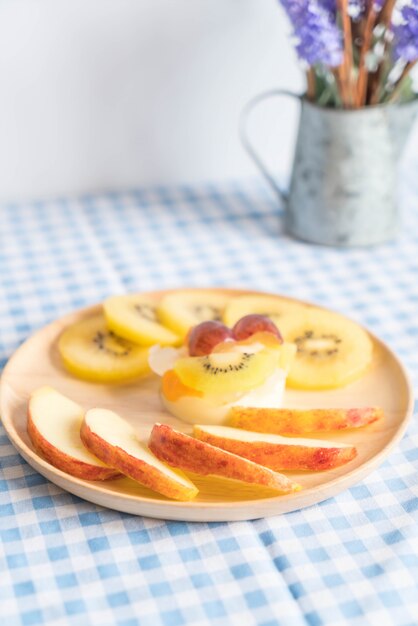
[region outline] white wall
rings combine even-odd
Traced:
[[[0,0],[0,201],[102,190],[113,190],[147,184],[234,178],[254,174],[255,170],[240,146],[237,136],[237,118],[242,105],[255,93],[274,86],[301,88],[302,80],[288,37],[289,27],[276,0]],[[285,172],[290,160],[289,147],[296,117],[290,104],[270,103],[254,116],[253,132],[274,168]]]

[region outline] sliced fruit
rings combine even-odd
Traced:
[[[258,352],[237,352],[239,351],[213,353],[202,357],[185,357],[177,360],[174,365],[174,370],[184,385],[208,394],[221,394],[246,391],[261,385],[273,372],[278,366],[278,350],[263,349]]]
[[[260,465],[184,434],[175,430],[168,425],[156,424],[151,433],[149,446],[155,455],[172,466],[201,475],[214,475],[250,483],[262,485],[275,489],[283,493],[289,493],[300,490],[300,486],[281,474],[272,471]]]
[[[129,294],[131,295],[114,296],[107,299],[103,305],[106,321],[109,328],[117,335],[121,337],[144,346],[149,346],[157,343],[161,345],[174,345],[180,343],[180,338],[168,328],[165,327],[160,321],[157,311],[156,301],[150,297],[137,294]]]
[[[234,338],[239,341],[247,339],[260,332],[272,334],[275,338],[281,342],[284,341],[275,323],[267,316],[259,314],[248,314],[237,321],[233,327],[232,332]]]
[[[170,402],[174,402],[183,396],[196,397],[202,397],[203,393],[188,386],[184,385],[174,370],[168,370],[163,374],[162,379],[161,391],[165,398]]]
[[[258,332],[246,340],[234,342],[226,342],[219,344],[214,348],[213,353],[224,352],[251,352],[249,353],[258,352],[266,348],[270,348],[276,351],[278,356],[277,366],[288,371],[295,357],[297,349],[295,344],[288,343],[279,341],[275,336],[270,333],[264,332]]]
[[[338,467],[352,460],[357,454],[356,448],[350,445],[339,443],[310,439],[283,437],[279,435],[260,433],[222,426],[210,426],[196,425],[193,431],[194,436],[200,440],[275,470],[325,470]]]
[[[103,315],[99,314],[82,320],[65,329],[59,338],[58,347],[64,364],[68,371],[80,378],[95,382],[122,382],[134,379],[149,372],[148,359],[148,349],[141,347],[115,335],[112,331],[108,331]]]
[[[313,308],[307,308],[303,316],[293,320],[287,319],[282,329],[286,340],[296,344],[297,348],[296,357],[290,369],[287,385],[295,388],[318,390],[338,387],[348,384],[361,376],[372,362],[373,344],[367,332],[353,322],[335,313]]]
[[[108,466],[90,453],[84,446],[80,438],[80,429],[84,412],[82,407],[52,388],[44,386],[35,391],[30,397],[28,407],[28,421],[27,428],[29,436],[36,451],[55,467],[73,476],[87,480],[107,480],[119,476],[119,472]]]
[[[288,434],[302,434],[364,427],[382,418],[384,414],[382,409],[375,407],[370,407],[346,409],[312,409],[308,410],[263,408],[253,408],[237,406],[231,408],[228,414],[228,422],[231,426],[263,433]]]
[[[188,351],[190,356],[203,356],[211,353],[218,344],[226,342],[230,342],[233,340],[232,331],[222,323],[214,320],[210,320],[201,323],[189,330],[187,339]]]
[[[225,352],[238,351],[243,352],[247,350],[256,352],[264,348],[279,348],[283,342],[281,341],[271,333],[265,332],[258,332],[248,338],[240,341],[236,340],[227,340],[214,346],[212,352]]]
[[[164,392],[164,385],[161,394],[161,399],[165,407],[169,412],[183,421],[194,424],[224,424],[231,406],[240,405],[255,407],[281,407],[285,383],[285,373],[280,369],[276,369],[271,376],[264,381],[261,385],[248,391],[239,392],[235,391],[228,394],[204,394],[195,390],[191,394],[189,389],[182,384],[169,390],[173,399],[168,398]]]
[[[292,366],[297,352],[297,346],[293,343],[285,342],[280,346],[279,353],[279,357],[278,366],[288,372]]]
[[[222,314],[229,297],[216,291],[204,290],[191,290],[189,291],[179,291],[166,295],[161,301],[158,306],[158,314],[161,321],[168,327],[181,337],[185,337],[189,329],[203,321],[211,320],[222,321]]]
[[[180,358],[187,356],[188,352],[186,347],[179,348],[167,347],[162,347],[158,345],[150,347],[148,359],[149,365],[152,371],[159,376],[163,376],[165,372],[169,371],[173,368],[176,361]]]
[[[237,297],[231,299],[225,308],[223,316],[223,320],[226,325],[232,327],[242,318],[250,314],[258,314],[267,317],[272,320],[282,335],[283,335],[282,323],[287,319],[296,319],[302,314],[306,307],[305,305],[272,295],[246,295]]]
[[[169,498],[180,500],[191,500],[197,495],[198,489],[182,472],[176,471],[168,467],[157,458],[137,437],[130,425],[117,414],[109,410],[96,408],[86,412],[81,428],[80,435],[85,446],[102,461],[145,486]]]

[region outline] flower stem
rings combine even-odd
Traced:
[[[353,103],[352,76],[353,58],[352,30],[351,25],[351,20],[349,14],[348,0],[338,0],[339,11],[341,15],[344,44],[344,53],[343,62],[341,68],[341,82],[345,84],[343,88],[345,93],[346,94],[342,94],[342,99],[346,108],[350,108]]]
[[[385,0],[381,10],[377,15],[375,25],[379,24],[385,28],[383,46],[384,46],[382,58],[376,70],[373,74],[369,86],[369,104],[374,105],[379,102],[382,92],[384,93],[384,85],[382,85],[382,78],[385,73],[385,69],[388,59],[388,30],[391,24],[393,11],[397,0]]]
[[[348,108],[349,97],[347,81],[345,67],[344,63],[338,67],[331,69],[337,86],[337,90],[341,104],[342,108]]]
[[[307,98],[310,102],[315,100],[316,90],[316,81],[314,69],[311,67],[309,67],[306,73],[307,81]]]
[[[417,60],[413,61],[406,63],[400,76],[394,85],[393,89],[385,100],[388,102],[394,102],[397,98],[402,87],[403,82],[417,62]]]
[[[387,28],[390,26],[392,19],[392,14],[397,0],[385,0],[381,10],[378,15],[377,22],[381,24]]]
[[[359,64],[357,85],[356,102],[357,107],[365,106],[367,94],[367,88],[368,70],[366,64],[366,57],[371,45],[376,18],[376,12],[373,0],[370,0],[367,11],[363,33],[359,59]]]
[[[386,89],[386,83],[388,75],[390,69],[389,64],[390,62],[388,58],[387,53],[385,53],[384,57],[380,63],[376,71],[372,76],[370,83],[369,94],[369,105],[376,105],[381,102]]]

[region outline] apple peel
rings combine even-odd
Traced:
[[[291,493],[300,490],[302,487],[285,476],[253,462],[185,434],[163,424],[155,424],[151,433],[149,444],[150,449],[158,458],[174,467],[201,475],[214,475],[249,483],[266,486],[282,493]]]
[[[28,434],[36,451],[53,466],[75,477],[87,480],[98,481],[113,479],[120,476],[119,472],[105,464],[94,456],[84,447],[79,434],[84,412],[82,407],[52,388],[46,386],[38,389],[31,394],[28,405],[28,419],[27,426]]]
[[[230,426],[263,433],[284,434],[292,434],[297,435],[301,434],[326,432],[357,428],[367,426],[384,417],[384,411],[378,407],[368,407],[345,409],[322,408],[305,410],[301,409],[271,408],[255,408],[236,406],[229,411],[227,421]]]
[[[291,438],[278,435],[258,433],[229,427],[196,425],[192,434],[198,439],[276,471],[286,470],[291,471],[308,470],[313,471],[333,469],[349,462],[357,455],[356,448],[351,445],[314,439]]]
[[[83,442],[88,449],[105,463],[127,476],[147,487],[169,498],[184,501],[192,500],[198,493],[197,487],[183,474],[168,467],[149,451],[147,447],[140,442],[131,426],[117,414],[109,410],[95,408],[86,412],[81,428],[80,435]]]

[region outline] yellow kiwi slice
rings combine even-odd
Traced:
[[[236,322],[243,317],[250,314],[260,314],[269,317],[276,325],[279,330],[282,334],[282,324],[287,318],[294,319],[299,317],[307,309],[306,305],[301,304],[287,300],[278,296],[262,295],[246,295],[232,298],[225,308],[223,315],[223,321],[228,327],[233,327]]]
[[[225,295],[215,291],[206,290],[192,290],[188,291],[178,291],[167,295],[160,302],[157,310],[160,320],[168,327],[183,338],[186,335],[190,328],[204,321],[212,320],[221,321],[224,308],[229,298]]]
[[[355,323],[335,313],[308,306],[303,316],[293,320],[287,318],[282,325],[281,331],[286,341],[295,343],[297,347],[296,356],[291,366],[287,380],[288,386],[295,388],[317,390],[335,388],[346,385],[361,377],[371,363],[373,352],[373,343],[367,332]]]
[[[180,338],[173,332],[161,323],[157,312],[156,301],[149,297],[138,294],[129,294],[131,295],[114,296],[109,298],[104,302],[103,307],[106,320],[109,329],[119,336],[141,345],[147,346],[155,344],[166,345],[174,345],[180,342]]]
[[[100,314],[82,320],[70,326],[64,330],[59,339],[58,348],[64,364],[68,371],[78,377],[89,381],[105,383],[110,382],[122,382],[136,378],[148,372],[148,349],[137,345],[117,336],[107,328],[104,316]]]
[[[185,357],[177,360],[174,366],[174,371],[184,385],[207,394],[221,394],[246,391],[263,384],[278,366],[278,350],[267,349],[257,352],[245,352],[237,351],[213,353],[200,357]]]

